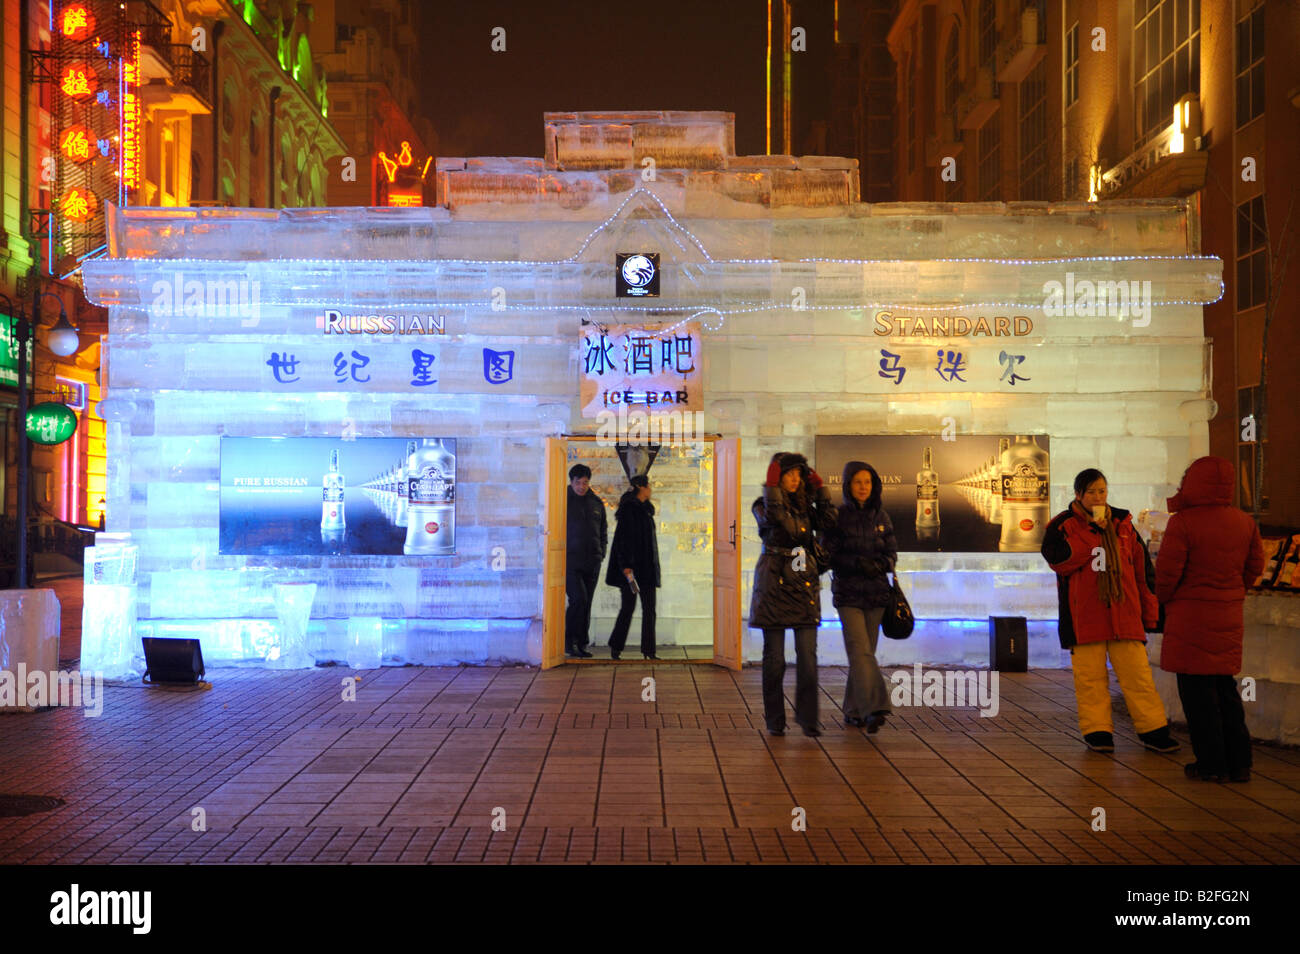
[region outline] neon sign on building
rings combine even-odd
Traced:
[[[135,190],[140,187],[141,117],[141,105],[138,91],[140,84],[140,30],[133,30],[127,41],[127,55],[122,64],[124,100],[121,141],[122,157],[122,181],[128,189]]]
[[[141,32],[128,18],[127,5],[119,0],[81,0],[67,3],[51,0],[50,20],[54,85],[51,100],[51,142],[56,160],[47,259],[51,274],[67,255],[80,260],[105,249],[103,204],[106,200],[125,207],[143,182],[142,155],[143,111],[140,95]]]
[[[58,25],[58,32],[64,37],[70,40],[79,42],[88,38],[94,34],[97,21],[93,13],[83,3],[75,3],[64,7],[59,16]]]
[[[418,169],[409,141],[402,141],[400,150],[396,156],[391,158],[383,151],[378,152],[378,156],[386,178],[385,188],[386,204],[391,207],[418,207],[424,204],[423,184],[432,161],[433,156],[429,155]]]

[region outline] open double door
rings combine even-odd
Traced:
[[[713,664],[739,670],[743,663],[743,618],[741,612],[741,535],[739,439],[711,438],[714,456],[713,501]],[[544,586],[542,667],[550,668],[564,663],[567,473],[567,446],[569,438],[547,438],[546,452],[545,567]]]

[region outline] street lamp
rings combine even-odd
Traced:
[[[8,296],[0,293],[15,324],[14,331],[17,347],[18,431],[17,462],[17,533],[15,588],[24,589],[28,586],[27,567],[27,518],[29,507],[29,442],[27,434],[28,397],[27,392],[27,345],[33,334],[35,325],[39,324],[41,298],[53,298],[59,305],[59,320],[51,330],[49,342],[50,351],[60,356],[70,356],[79,348],[79,335],[68,319],[65,306],[60,298],[52,293],[36,291],[33,296],[33,320],[30,325],[25,311],[15,307]]]
[[[66,357],[75,353],[79,348],[80,344],[78,331],[69,321],[60,301],[60,317],[47,336],[47,345],[51,352],[62,357]]]

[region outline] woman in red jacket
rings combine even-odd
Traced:
[[[1244,595],[1262,571],[1264,562],[1259,528],[1249,516],[1233,506],[1234,468],[1230,461],[1209,455],[1193,462],[1185,472],[1178,493],[1167,502],[1171,514],[1156,564],[1156,595],[1167,610],[1160,664],[1163,669],[1177,674],[1178,690],[1188,724],[1195,761],[1184,768],[1189,779],[1249,781],[1251,761],[1251,741],[1234,677],[1241,670]]]
[[[1058,575],[1060,641],[1063,648],[1070,648],[1080,728],[1085,744],[1094,751],[1109,752],[1115,750],[1106,658],[1114,668],[1140,740],[1147,749],[1164,753],[1176,751],[1181,747],[1170,735],[1165,711],[1154,684],[1145,647],[1145,631],[1156,629],[1159,604],[1147,585],[1145,548],[1126,510],[1107,507],[1107,480],[1098,469],[1086,469],[1074,481],[1075,501],[1045,527],[1041,552]]]

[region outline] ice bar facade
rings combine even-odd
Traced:
[[[584,413],[579,380],[590,370],[592,330],[632,324],[676,335],[697,329],[693,387],[702,388],[702,430],[738,448],[741,614],[760,545],[749,509],[774,451],[795,450],[817,463],[818,438],[839,436],[874,437],[927,437],[935,450],[983,435],[1039,435],[1050,448],[1050,513],[1067,505],[1075,472],[1096,465],[1107,473],[1114,506],[1160,509],[1189,461],[1208,450],[1210,342],[1204,338],[1202,308],[1222,295],[1221,261],[1204,255],[1182,199],[1093,203],[861,204],[854,159],[735,155],[730,113],[546,113],[544,158],[438,159],[438,207],[281,209],[135,208],[110,210],[107,257],[84,263],[87,296],[110,309],[105,365],[108,460],[107,527],[87,565],[84,664],[122,673],[140,671],[139,636],[198,636],[208,663],[496,664],[554,662],[546,624],[555,568],[548,560],[547,505],[554,497],[556,438],[572,460],[593,455],[600,421]],[[283,551],[231,552],[221,516],[238,438],[290,441],[319,438],[358,448],[436,439],[455,454],[454,553]],[[888,647],[888,663],[987,663],[987,616],[1027,616],[1033,665],[1059,666],[1054,576],[1033,552],[903,552],[899,576],[921,621],[913,640]],[[718,443],[665,447],[650,476],[677,474],[660,495],[661,643],[694,639],[717,606],[707,555],[721,534],[710,489]],[[629,253],[656,260],[658,297],[619,297],[618,274]],[[822,659],[843,659],[828,584],[823,589]],[[1141,294],[1137,308],[1108,309],[1089,294],[1119,284]],[[387,502],[403,480],[379,467],[361,490]],[[315,467],[314,506],[333,463],[327,455]],[[758,658],[760,634],[744,632],[743,656]],[[971,488],[972,474],[938,474],[939,482]],[[613,590],[605,586],[595,617],[609,616]]]

